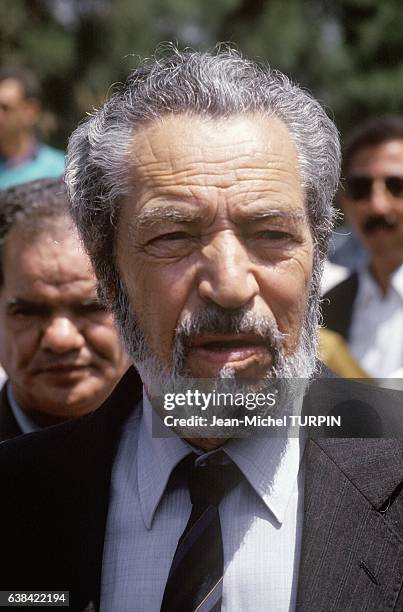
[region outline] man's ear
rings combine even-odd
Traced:
[[[345,222],[349,225],[353,226],[355,225],[353,215],[351,215],[351,209],[352,205],[348,197],[344,191],[340,189],[338,194],[337,201],[343,216]]]

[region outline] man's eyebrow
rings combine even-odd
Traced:
[[[19,305],[28,306],[37,306],[42,304],[43,303],[32,299],[18,298],[19,297],[15,298],[12,298],[7,302],[7,306],[14,306],[16,305],[21,306]]]
[[[85,306],[103,306],[102,302],[96,297],[94,295],[94,297],[79,299],[72,301],[73,305],[75,304]]]
[[[269,209],[262,209],[260,210],[256,210],[246,213],[244,217],[245,221],[250,222],[260,221],[261,220],[281,218],[288,220],[297,221],[302,221],[306,220],[306,216],[305,212],[301,210],[285,209],[267,210]]]
[[[7,308],[12,308],[17,306],[48,309],[52,307],[48,303],[41,300],[30,299],[20,298],[11,298],[7,303]],[[73,307],[77,306],[88,307],[103,307],[103,305],[98,298],[94,297],[90,298],[79,299],[73,300],[70,306]]]
[[[160,222],[183,223],[196,223],[202,221],[202,216],[199,212],[180,209],[179,208],[164,206],[160,206],[149,209],[143,210],[130,221],[131,228],[138,231],[146,227],[149,227]]]
[[[9,311],[16,307],[21,307],[31,309],[41,309],[44,311],[49,310],[49,306],[45,303],[41,301],[32,299],[18,298],[12,298],[8,300],[6,308]]]
[[[149,228],[158,223],[163,222],[190,224],[194,224],[202,222],[203,218],[199,211],[184,210],[179,208],[164,206],[158,206],[151,209],[142,210],[139,214],[131,219],[129,226],[132,231],[140,231],[145,228]],[[289,209],[265,209],[249,211],[245,209],[241,213],[242,221],[250,223],[267,219],[282,218],[291,221],[302,221],[306,219],[306,215],[304,211]]]

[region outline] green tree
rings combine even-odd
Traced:
[[[331,109],[342,133],[367,116],[387,112],[400,112],[403,107],[403,14],[400,0],[256,0],[106,0],[14,0],[0,3],[0,51],[3,62],[23,63],[36,71],[43,81],[44,103],[57,120],[52,142],[64,147],[69,132],[83,115],[103,101],[110,90],[110,84],[120,82],[138,61],[137,56],[149,56],[161,41],[175,41],[180,45],[203,49],[211,47],[218,41],[232,41],[246,54],[280,69],[311,90]]]

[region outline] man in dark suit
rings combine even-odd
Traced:
[[[264,70],[229,50],[214,54],[175,51],[140,66],[107,104],[77,129],[70,141],[67,175],[72,211],[99,279],[101,296],[111,304],[137,371],[131,369],[99,411],[76,421],[5,444],[0,448],[0,482],[7,495],[0,507],[2,551],[7,561],[0,588],[70,590],[72,609],[129,612],[207,610],[399,610],[402,544],[401,513],[401,442],[386,438],[399,425],[395,412],[385,423],[379,406],[396,402],[392,396],[369,395],[365,387],[340,386],[330,379],[318,389],[312,380],[323,373],[316,359],[320,273],[333,218],[331,200],[338,181],[338,133],[319,105],[284,76]],[[314,440],[310,436],[324,414],[339,420],[341,438]],[[245,417],[253,414],[264,423],[264,435],[252,436]],[[350,413],[358,440],[346,438]],[[223,406],[217,403],[222,387],[227,391]],[[222,419],[217,431],[210,423]]]
[[[324,296],[323,309],[324,324],[330,329],[342,335],[348,342],[351,352],[365,370],[372,376],[376,378],[402,376],[403,360],[403,117],[397,116],[377,117],[358,127],[347,142],[344,154],[343,169],[345,180],[341,194],[341,202],[347,218],[359,237],[368,254],[368,261],[346,279],[334,287]]]
[[[128,362],[111,316],[97,301],[95,289],[95,279],[88,257],[81,248],[77,234],[69,218],[64,183],[58,179],[43,179],[0,192],[0,360],[8,375],[8,380],[0,394],[0,441],[84,414],[97,408],[109,394],[127,368]]]

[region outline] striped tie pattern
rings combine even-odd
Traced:
[[[221,529],[218,506],[222,497],[241,479],[241,473],[222,451],[211,456],[215,463],[195,464],[196,455],[190,454],[177,469],[185,471],[192,503],[192,511],[185,529],[178,543],[165,589],[161,612],[217,612],[221,610],[223,576],[223,550]]]

